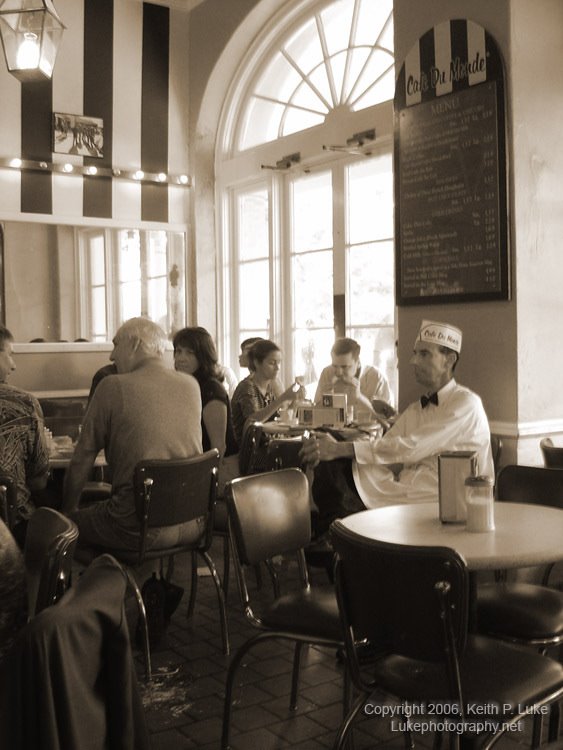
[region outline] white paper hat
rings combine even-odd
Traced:
[[[432,343],[449,348],[458,353],[461,351],[462,339],[462,331],[456,327],[446,323],[433,321],[423,320],[416,340]]]

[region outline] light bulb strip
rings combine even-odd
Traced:
[[[96,178],[100,177],[126,180],[141,183],[155,183],[161,185],[178,185],[184,187],[192,187],[192,180],[187,174],[159,173],[148,172],[140,169],[130,169],[114,167],[99,167],[92,165],[75,164],[68,162],[59,162],[28,160],[16,157],[0,157],[0,168],[16,171],[31,171],[55,173]]]

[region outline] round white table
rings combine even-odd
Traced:
[[[524,567],[546,564],[563,559],[563,511],[548,506],[503,502],[495,502],[495,531],[480,533],[468,532],[464,524],[442,523],[439,519],[439,503],[425,503],[397,505],[363,511],[340,519],[346,528],[366,538],[403,545],[443,546],[455,549],[465,560],[469,571]]]

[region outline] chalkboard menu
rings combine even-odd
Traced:
[[[418,59],[408,58],[399,78],[395,106],[396,276],[398,304],[407,305],[509,298],[509,288],[503,81],[501,64],[493,65],[485,32],[473,23],[468,31],[466,21],[450,21],[449,26],[449,60],[439,59],[438,43],[444,39],[444,25],[432,30],[430,54],[424,52],[424,37],[419,41]],[[455,56],[456,40],[462,51]],[[478,51],[480,40],[483,52]]]

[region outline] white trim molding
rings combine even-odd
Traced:
[[[519,423],[498,421],[490,421],[490,430],[492,434],[504,437],[517,438],[540,437],[556,433],[563,433],[563,418],[558,418]]]

